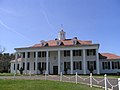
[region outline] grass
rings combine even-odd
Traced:
[[[0,73],[0,76],[13,76],[15,74],[9,73]]]
[[[51,81],[37,80],[0,80],[0,90],[103,90],[99,88],[93,88],[95,87],[91,88],[89,86],[78,84],[71,83],[65,82]]]

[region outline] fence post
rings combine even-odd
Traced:
[[[118,78],[118,89],[120,90],[120,78]]]
[[[90,73],[90,87],[92,87],[92,73]]]
[[[60,74],[60,81],[62,81],[62,71]]]
[[[107,90],[107,78],[106,77],[107,75],[105,73],[104,77],[105,85],[105,90]]]
[[[77,85],[77,76],[78,76],[76,71],[76,78],[75,76],[76,82]]]
[[[47,80],[47,75],[45,70],[45,80]]]

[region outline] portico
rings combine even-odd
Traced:
[[[79,49],[74,47],[74,49],[70,49],[72,50],[66,48],[62,49],[64,48],[59,49],[61,48],[58,49],[60,50],[54,49],[55,50],[51,49],[47,49],[46,51],[44,50],[41,51],[37,49],[37,51],[30,50],[19,51],[19,49],[17,53],[16,51],[16,56],[15,71],[17,74],[17,65],[18,65],[17,61],[18,63],[17,58],[19,53],[22,57],[22,60],[21,65],[19,66],[24,67],[25,67],[24,72],[26,74],[28,74],[30,72],[33,72],[35,74],[39,74],[40,71],[38,71],[38,65],[40,65],[37,63],[41,63],[41,65],[39,67],[43,68],[42,67],[42,62],[45,62],[46,63],[45,66],[44,74],[46,70],[47,75],[48,74],[54,74],[55,72],[53,73],[54,70],[52,70],[56,68],[53,66],[57,66],[58,70],[56,70],[58,75],[59,74],[61,73],[59,72],[63,72],[64,74],[64,68],[65,70],[64,66],[65,68],[64,62],[70,62],[70,68],[68,68],[68,74],[75,74],[73,68],[74,67],[73,62],[75,62],[76,60],[75,61],[76,57],[79,59],[77,61],[81,61],[82,63],[82,70],[79,70],[82,72],[79,74],[85,74],[87,73],[87,69],[86,64],[87,64],[86,55],[86,51],[89,49],[85,48],[87,49]],[[76,50],[81,50],[82,54],[81,56],[77,56],[73,56],[73,51]],[[42,56],[44,57],[38,57],[40,56],[37,54],[41,52],[45,52],[46,53]],[[64,51],[69,51],[67,52],[71,55],[65,56],[63,55],[65,54]],[[100,63],[99,62],[98,58],[97,60],[98,57],[96,56],[96,64]],[[27,67],[28,63],[27,65],[28,61],[30,65],[29,64],[29,68],[30,68],[29,72],[28,71],[27,69],[28,65]],[[99,74],[99,68],[97,68],[98,70],[97,69],[97,74]],[[35,66],[35,70],[33,70],[34,64]],[[33,61],[34,63],[31,62],[31,59],[35,61]],[[23,66],[23,61],[25,63],[24,65],[26,66]],[[23,54],[25,53],[25,57],[23,57],[24,56]],[[97,51],[96,54],[98,54]],[[27,54],[29,53],[30,55]],[[28,51],[26,52],[24,51]],[[34,54],[36,55],[33,55]]]

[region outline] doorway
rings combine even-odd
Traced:
[[[56,75],[58,74],[58,66],[53,66],[53,74]]]

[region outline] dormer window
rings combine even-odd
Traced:
[[[57,40],[57,44],[59,47],[62,43],[60,40]]]
[[[74,40],[72,41],[75,46],[77,44],[77,40]]]
[[[42,39],[41,44],[42,46],[46,46],[48,43],[43,40]]]
[[[80,44],[78,41],[77,37],[74,37],[72,40],[73,45]]]

